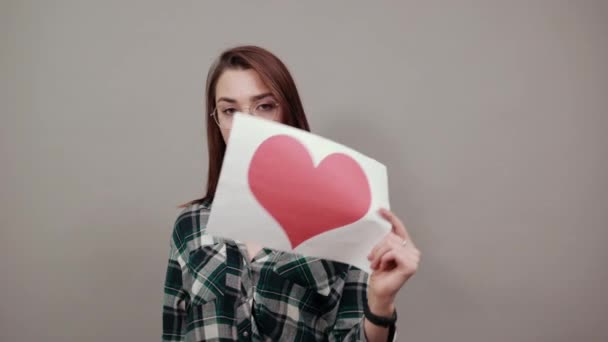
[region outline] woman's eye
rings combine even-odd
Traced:
[[[274,110],[276,106],[274,103],[263,103],[257,106],[258,110],[263,111],[261,112],[266,112]]]
[[[234,114],[235,110],[234,108],[229,108],[221,110],[222,113],[226,115],[230,115]]]

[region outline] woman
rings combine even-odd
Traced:
[[[205,235],[205,228],[215,192],[234,113],[240,111],[309,131],[308,123],[294,82],[284,64],[270,52],[256,46],[241,46],[223,52],[208,74],[206,92],[207,134],[209,153],[209,169],[206,194],[203,198],[186,203],[175,224],[170,244],[170,256],[166,276],[163,315],[163,341],[197,340],[214,341],[247,340],[263,341],[385,341],[394,339],[396,318],[395,301],[398,292],[417,269],[420,255],[399,218],[389,211],[382,208],[381,213],[392,225],[392,230],[368,255],[373,273],[369,276],[355,266],[263,248],[255,243],[226,240]]]

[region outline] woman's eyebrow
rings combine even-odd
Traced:
[[[269,92],[268,92],[253,96],[250,99],[252,102],[257,101],[264,98],[269,96],[273,96],[273,94]]]
[[[234,99],[225,97],[221,97],[216,101],[219,102],[223,101],[227,102],[232,103],[236,103],[238,102]]]
[[[266,97],[272,96],[274,95],[270,92],[268,92],[260,94],[250,97],[250,100],[253,102],[257,101]],[[219,102],[223,101],[231,103],[235,103],[239,102],[235,99],[226,97],[221,97],[216,101]]]

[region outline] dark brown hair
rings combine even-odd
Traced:
[[[305,130],[310,131],[309,125],[294,81],[285,65],[272,53],[260,47],[254,46],[239,46],[224,51],[210,68],[207,79],[206,88],[206,118],[209,165],[205,195],[201,198],[190,201],[179,206],[181,208],[186,207],[192,204],[209,203],[213,200],[217,186],[226,147],[219,128],[210,114],[215,108],[216,87],[217,81],[225,70],[229,69],[244,70],[251,69],[257,72],[261,79],[273,94],[279,103],[283,116],[284,123],[291,126]]]

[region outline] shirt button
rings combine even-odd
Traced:
[[[249,334],[246,330],[243,334],[243,336],[248,337],[249,335]]]

